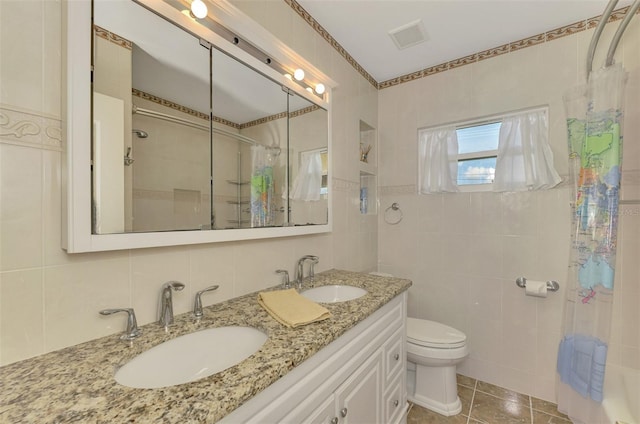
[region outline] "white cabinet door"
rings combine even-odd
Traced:
[[[332,395],[324,401],[312,414],[305,419],[297,421],[298,422],[308,424],[336,424],[338,421],[336,411],[335,395]],[[296,422],[295,420],[290,422]]]
[[[382,380],[382,349],[379,349],[335,391],[336,397],[337,415],[341,424],[365,424],[378,423],[382,422],[381,418]]]

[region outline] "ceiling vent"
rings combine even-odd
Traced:
[[[388,32],[389,36],[391,37],[397,48],[401,50],[421,43],[427,40],[427,38],[422,21],[420,19],[404,25]]]

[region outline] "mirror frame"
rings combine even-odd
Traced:
[[[92,214],[91,171],[91,71],[92,37],[91,0],[64,0],[63,5],[63,27],[65,38],[63,48],[63,108],[63,127],[66,143],[66,155],[63,155],[62,190],[62,248],[69,253],[92,252],[260,239],[324,233],[332,231],[332,189],[329,183],[328,210],[328,223],[308,226],[278,227],[238,229],[153,232],[142,233],[92,234],[91,229]],[[303,68],[309,81],[325,84],[326,90],[323,99],[311,94],[273,69],[161,0],[135,0],[140,4],[204,40],[217,46],[246,64],[327,111],[329,164],[331,161],[331,91],[337,84],[254,21],[225,0],[208,1],[210,20],[213,15],[216,20],[270,56],[289,69]]]

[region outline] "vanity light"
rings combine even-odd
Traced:
[[[293,78],[291,74],[287,73],[283,75],[285,76],[284,77],[288,78],[286,79],[292,80],[292,78]]]
[[[196,17],[200,19],[204,18],[208,15],[208,10],[206,4],[201,0],[193,0],[191,4],[191,11],[194,15]]]
[[[305,74],[303,70],[299,68],[295,70],[293,75],[296,80],[298,81],[302,81],[304,78]]]
[[[311,93],[313,93],[313,89],[311,87],[307,87],[306,90]]]
[[[320,83],[318,83],[315,87],[315,91],[318,95],[322,95],[325,91],[325,87],[324,84]]]

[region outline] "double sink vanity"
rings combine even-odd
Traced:
[[[405,356],[406,291],[412,283],[408,280],[335,270],[318,274],[303,284],[303,291],[323,287],[306,293],[322,303],[331,313],[330,319],[291,329],[277,322],[258,303],[258,293],[252,293],[204,308],[204,316],[197,321],[190,312],[177,316],[168,332],[155,322],[141,327],[141,336],[126,343],[115,334],[3,367],[0,373],[0,422],[31,422],[46,423],[87,422],[250,423],[296,423],[401,422],[406,411]],[[154,352],[167,359],[156,361],[150,371],[159,376],[180,375],[184,367],[207,358],[230,360],[231,366],[219,372],[181,384],[161,383],[155,388],[132,388],[140,381],[118,383],[114,375],[142,352]]]

